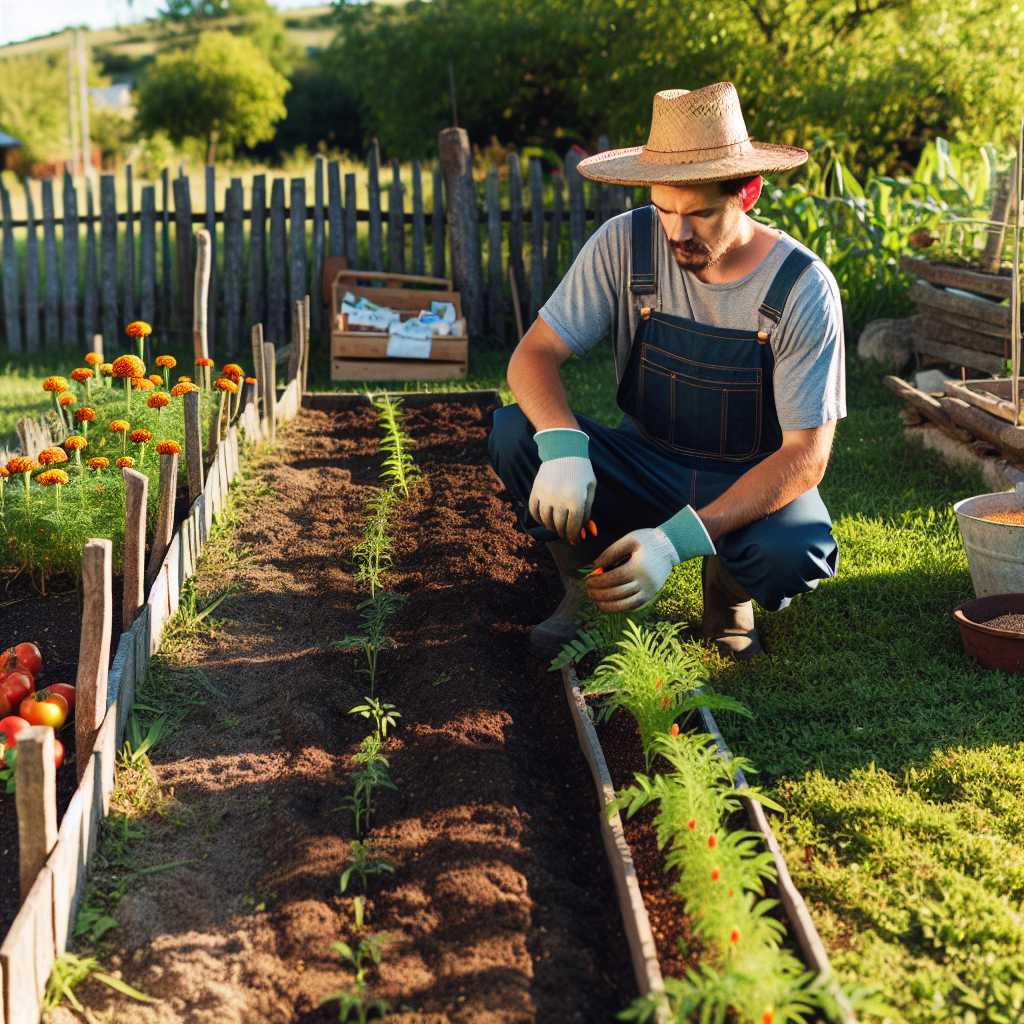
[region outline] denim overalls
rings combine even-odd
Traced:
[[[589,452],[597,480],[592,516],[601,533],[581,544],[581,555],[595,556],[617,538],[632,530],[659,525],[688,503],[698,510],[723,493],[741,474],[779,448],[783,439],[774,404],[773,361],[769,331],[727,329],[662,312],[644,304],[616,400],[625,417],[615,429],[576,413],[580,428],[590,436]],[[715,547],[732,576],[768,611],[778,610],[838,570],[838,549],[831,532],[831,519],[815,487],[778,511],[719,538]],[[532,426],[516,404],[495,411],[489,443],[492,464],[512,497],[521,528],[543,541],[558,538],[531,518],[526,506],[539,463]],[[657,293],[655,253],[658,226],[654,206],[644,206],[631,212],[630,294],[637,302]],[[779,267],[759,311],[777,325],[796,280],[812,261],[807,254],[794,249]]]

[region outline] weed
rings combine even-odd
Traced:
[[[77,1011],[84,1012],[84,1008],[75,995],[74,988],[88,978],[91,977],[121,994],[138,1002],[155,1003],[160,1001],[136,989],[120,979],[100,970],[100,963],[95,958],[78,956],[67,951],[55,961],[46,986],[43,1003],[44,1009],[53,1009],[61,1005],[64,999]]]

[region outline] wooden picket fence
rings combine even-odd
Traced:
[[[263,322],[268,339],[282,345],[293,340],[288,304],[311,294],[311,337],[315,341],[328,335],[322,283],[325,261],[343,259],[348,267],[453,277],[473,295],[466,311],[475,330],[506,341],[518,318],[532,320],[591,230],[632,204],[633,191],[584,181],[576,169],[580,156],[570,152],[559,174],[545,174],[537,157],[529,161],[525,188],[518,155],[508,156],[502,188],[497,167],[475,186],[471,219],[476,267],[460,266],[446,255],[458,248],[445,198],[452,192],[444,155],[428,167],[414,160],[409,181],[402,181],[398,160],[390,160],[390,181],[382,184],[379,148],[374,144],[367,157],[367,209],[357,207],[357,174],[341,174],[339,162],[316,157],[311,197],[304,178],[254,176],[247,196],[241,178],[230,178],[219,210],[216,166],[206,166],[202,210],[186,176],[164,169],[157,184],[136,185],[132,165],[124,167],[124,207],[118,210],[115,174],[100,175],[97,198],[90,180],[46,179],[34,187],[23,181],[25,218],[12,217],[11,194],[0,183],[0,220],[2,224],[2,342],[8,354],[35,353],[58,347],[82,347],[98,332],[108,339],[119,337],[125,323],[137,317],[153,324],[161,340],[189,348],[193,321],[194,224],[209,231],[213,251],[208,331],[213,355],[234,356],[245,349],[250,325]],[[434,187],[431,209],[424,209],[423,175],[430,173]],[[63,196],[59,215],[55,203],[56,186]],[[41,211],[37,214],[33,192],[41,192]],[[476,274],[480,285],[459,278]]]

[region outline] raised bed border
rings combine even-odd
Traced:
[[[97,845],[101,820],[107,814],[114,785],[114,768],[138,684],[144,678],[151,656],[159,650],[164,626],[177,609],[182,586],[192,576],[211,527],[224,508],[230,483],[240,473],[239,433],[252,440],[273,438],[274,424],[295,418],[301,406],[300,381],[294,376],[276,399],[272,416],[261,418],[252,391],[237,422],[229,428],[210,460],[203,489],[176,530],[143,605],[131,626],[121,634],[108,675],[107,708],[88,764],[61,821],[55,846],[0,945],[0,1023],[5,1024],[38,1024],[46,983],[56,958],[65,952],[86,882],[89,863]]]

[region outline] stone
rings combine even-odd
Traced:
[[[863,328],[857,342],[856,352],[860,359],[878,361],[888,370],[898,374],[908,366],[913,358],[912,339],[909,317],[878,319],[871,321]]]

